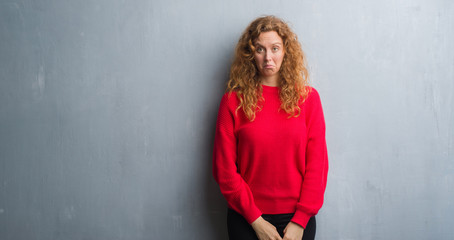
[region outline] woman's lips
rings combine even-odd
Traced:
[[[265,65],[264,67],[265,69],[274,68],[274,66],[272,65]]]

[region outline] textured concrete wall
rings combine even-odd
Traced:
[[[263,14],[275,14],[287,20],[298,34],[309,59],[313,84],[320,92],[326,116],[330,169],[325,204],[318,217],[318,239],[453,239],[454,202],[454,3],[448,0],[314,1],[166,1],[162,0],[146,1],[100,0],[96,1],[18,0],[1,0],[0,5],[0,239],[110,239],[226,239],[225,215],[226,204],[211,176],[211,157],[215,118],[235,45],[241,32],[252,19]]]

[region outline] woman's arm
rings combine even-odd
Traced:
[[[238,172],[236,163],[237,157],[237,139],[235,133],[235,123],[236,97],[233,93],[232,95],[226,94],[222,98],[217,118],[213,157],[213,175],[220,187],[221,192],[224,196],[228,203],[229,207],[241,214],[247,221],[250,224],[260,217],[262,213],[255,204],[252,193],[248,185],[243,179]]]
[[[317,214],[323,204],[327,178],[328,166],[328,159],[325,135],[325,123],[324,116],[320,99],[318,92],[313,88],[305,103],[305,110],[307,133],[307,140],[305,160],[305,170],[303,174],[303,184],[302,184],[300,197],[294,217],[292,218],[292,222],[296,223],[305,228],[309,218]]]

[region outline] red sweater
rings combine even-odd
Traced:
[[[285,111],[280,109],[279,88],[262,85],[264,101],[262,110],[256,113],[256,118],[252,123],[248,120],[241,109],[236,112],[239,101],[235,93],[230,94],[226,93],[221,100],[217,121],[213,157],[213,176],[220,186],[221,192],[227,200],[228,206],[242,215],[250,224],[263,214],[273,214],[294,213],[292,221],[305,228],[310,217],[315,215],[322,206],[326,184],[328,167],[327,151],[325,137],[325,123],[320,98],[317,91],[312,88],[306,100],[300,105],[301,113],[298,117],[290,117]]]

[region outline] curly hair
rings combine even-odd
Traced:
[[[250,121],[254,121],[257,112],[262,109],[262,104],[264,100],[262,96],[263,89],[259,80],[258,70],[254,59],[255,43],[262,32],[267,32],[274,31],[282,38],[284,46],[284,58],[279,73],[280,77],[279,82],[279,95],[281,102],[281,109],[288,113],[289,117],[296,117],[300,115],[301,110],[299,106],[306,98],[309,92],[310,88],[308,88],[309,82],[306,58],[296,35],[284,21],[274,16],[265,16],[256,19],[248,26],[241,36],[235,49],[235,53],[233,62],[231,66],[226,92],[231,93],[235,91],[240,101],[237,111],[242,108],[246,116]]]

